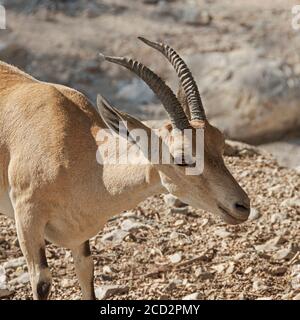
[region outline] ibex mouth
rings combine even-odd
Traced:
[[[248,219],[246,218],[237,217],[233,215],[232,215],[228,209],[226,209],[220,205],[218,205],[219,211],[220,209],[221,216],[224,221],[229,224],[236,225],[244,222]]]

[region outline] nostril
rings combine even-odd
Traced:
[[[244,213],[249,213],[250,211],[250,210],[249,206],[246,206],[245,204],[237,202],[236,204],[235,202],[235,207],[239,212]]]

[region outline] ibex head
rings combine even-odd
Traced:
[[[162,185],[172,194],[176,196],[184,202],[196,208],[204,209],[217,214],[230,224],[236,224],[246,221],[250,212],[250,201],[247,195],[234,178],[224,164],[223,155],[225,140],[223,134],[208,122],[196,83],[190,71],[184,61],[172,48],[165,44],[153,42],[142,38],[138,38],[145,43],[159,51],[166,57],[175,69],[180,81],[180,89],[177,97],[161,78],[145,66],[138,62],[130,59],[125,58],[102,56],[108,61],[119,64],[129,69],[145,81],[161,101],[170,118],[171,123],[158,130],[158,135],[169,150],[174,160],[173,164],[153,163],[153,167],[158,171]],[[98,103],[98,108],[103,119],[111,129],[116,130],[120,121],[126,121],[129,135],[131,129],[144,129],[151,137],[151,129],[138,120],[112,107],[103,99],[99,96]],[[199,142],[196,138],[199,128],[205,134],[201,144],[204,152],[203,165],[203,170],[197,174],[186,174],[186,169],[193,167]],[[182,155],[182,133],[190,128],[191,135],[184,136],[184,143],[190,145],[191,149],[190,160],[181,162],[175,159],[186,157]]]

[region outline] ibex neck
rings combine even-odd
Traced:
[[[155,168],[150,165],[105,165],[103,172],[103,179],[106,190],[111,198],[112,204],[116,212],[130,209],[135,207],[149,196],[165,192],[165,191],[161,184],[159,175]]]

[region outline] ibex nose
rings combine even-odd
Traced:
[[[239,201],[234,204],[234,208],[237,213],[244,216],[245,218],[249,216],[250,212],[250,201],[248,200],[246,201]]]

